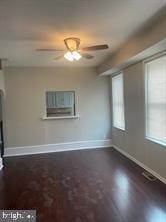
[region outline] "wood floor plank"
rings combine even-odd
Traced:
[[[140,174],[144,170],[113,149],[105,149],[98,149],[62,152],[56,153],[5,158],[5,168],[0,173],[0,209],[33,209],[37,210],[37,221],[40,222],[130,222],[166,222],[166,185],[158,181],[150,182]]]

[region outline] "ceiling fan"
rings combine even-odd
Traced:
[[[70,38],[65,38],[64,41],[65,47],[66,45],[67,52],[64,53],[54,58],[54,60],[58,60],[63,58],[63,57],[70,61],[72,61],[77,60],[77,61],[83,57],[83,58],[90,59],[94,58],[94,56],[86,52],[91,51],[93,51],[107,49],[109,48],[107,44],[100,45],[96,45],[82,48],[80,48],[80,39],[78,38],[72,37],[68,37]],[[41,49],[37,49],[37,51],[41,51],[45,52],[49,51],[51,52],[55,51],[59,52],[58,51],[62,52],[66,50],[60,50],[52,48],[39,48]]]

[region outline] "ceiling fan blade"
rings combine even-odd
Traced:
[[[104,45],[96,45],[82,48],[81,50],[86,51],[91,51],[100,50],[107,49],[110,47],[106,44],[102,44]]]
[[[40,48],[35,50],[37,51],[50,52],[51,52],[58,51],[56,52],[60,51],[64,51],[65,50],[51,48]]]
[[[95,57],[87,53],[81,53],[82,57],[88,59],[93,59]]]
[[[56,57],[55,56],[54,60],[59,60],[65,57],[63,56],[65,55],[60,55]]]

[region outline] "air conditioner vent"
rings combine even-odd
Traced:
[[[146,171],[145,170],[142,174],[143,176],[147,178],[147,179],[151,181],[155,181],[157,178],[148,172]]]

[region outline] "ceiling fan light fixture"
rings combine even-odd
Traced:
[[[66,52],[68,53],[65,53],[64,57],[68,60],[72,62],[74,60],[73,56],[71,52]]]
[[[76,51],[73,51],[72,54],[73,58],[78,61],[78,60],[82,58],[81,54]]]
[[[67,53],[66,52],[64,56],[67,60],[72,61],[77,60],[77,61],[82,58],[81,54],[76,51],[70,52],[69,50]]]

